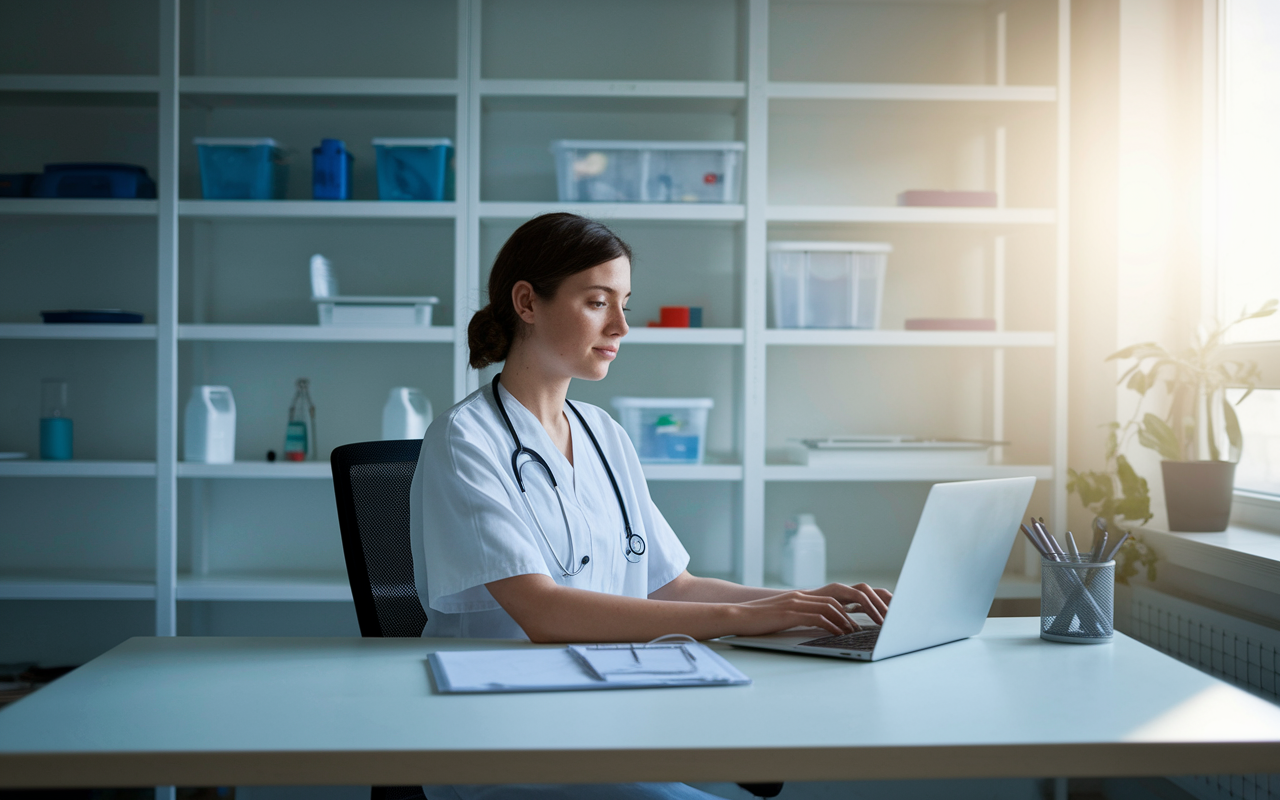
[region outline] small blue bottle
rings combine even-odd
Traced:
[[[321,146],[313,149],[313,200],[349,200],[353,198],[351,177],[354,158],[346,149],[344,141],[336,139],[322,139]]]
[[[67,383],[60,379],[45,379],[42,383],[42,410],[40,424],[40,458],[46,460],[71,460],[73,456],[73,422],[67,415],[68,409],[68,392]]]

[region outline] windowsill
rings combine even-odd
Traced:
[[[1232,523],[1226,531],[1218,533],[1196,533],[1172,532],[1146,528],[1139,529],[1148,544],[1156,550],[1160,557],[1177,566],[1272,593],[1280,593],[1280,534]]]

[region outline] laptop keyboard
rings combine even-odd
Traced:
[[[828,636],[802,642],[801,646],[812,646],[846,650],[869,651],[873,650],[881,628],[877,626],[869,626],[860,630],[848,634]]]

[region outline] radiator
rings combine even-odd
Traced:
[[[1131,619],[1120,629],[1130,636],[1197,668],[1275,702],[1279,700],[1280,631],[1238,618],[1223,612],[1141,586],[1132,588]],[[1175,776],[1171,781],[1200,800],[1280,800],[1280,773],[1269,774]]]

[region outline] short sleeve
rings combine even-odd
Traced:
[[[421,537],[429,596],[426,601],[430,608],[447,613],[486,611],[500,608],[484,584],[522,574],[550,574],[532,530],[514,510],[521,503],[513,483],[505,475],[483,436],[468,436],[453,419],[441,419],[440,431],[427,431],[419,464],[422,475],[420,494],[421,525],[415,527],[415,535]]]
[[[677,577],[687,569],[690,557],[675,533],[648,494],[646,486],[645,494],[648,510],[648,516],[645,527],[649,534],[647,545],[648,571],[648,583],[647,594],[651,594]]]

